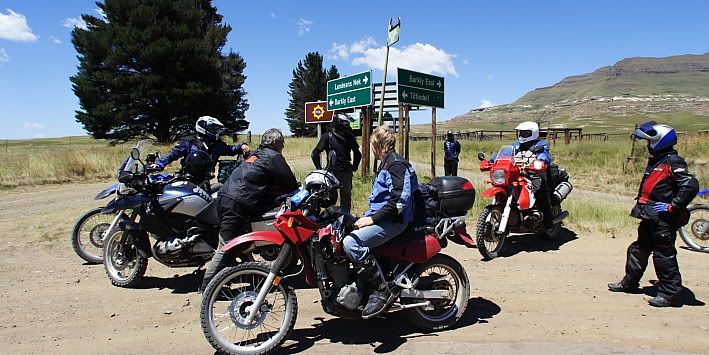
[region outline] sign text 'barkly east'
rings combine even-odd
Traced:
[[[445,83],[444,79],[445,78],[400,68],[397,68],[397,81],[398,99],[399,103],[435,107],[440,108],[444,108],[444,93]]]
[[[361,106],[371,105],[372,101],[372,92],[371,71],[367,71],[328,81],[327,86],[327,110],[332,111]]]

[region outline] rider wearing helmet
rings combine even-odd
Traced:
[[[226,130],[223,124],[216,118],[209,116],[202,116],[196,121],[195,126],[196,135],[187,137],[182,140],[166,155],[155,163],[150,166],[151,169],[158,170],[162,170],[166,166],[179,158],[186,158],[190,152],[201,151],[207,152],[211,158],[212,162],[211,170],[222,155],[233,156],[241,154],[247,156],[250,152],[250,147],[244,143],[236,145],[228,145],[220,139]]]
[[[688,222],[688,212],[686,208],[697,193],[699,188],[697,179],[688,172],[687,164],[674,148],[677,141],[677,134],[671,126],[649,121],[639,126],[633,134],[635,138],[647,140],[647,148],[650,154],[646,170],[641,181],[636,203],[631,212],[631,216],[641,220],[638,230],[638,239],[627,248],[626,275],[620,282],[608,284],[609,291],[632,293],[640,292],[639,283],[652,252],[656,274],[659,280],[657,287],[657,296],[648,301],[650,305],[657,307],[666,307],[674,304],[682,288],[675,243],[677,229]]]
[[[351,204],[351,200],[352,180],[353,172],[357,170],[361,159],[361,155],[358,144],[351,130],[350,125],[351,118],[344,114],[339,113],[333,116],[332,130],[326,134],[322,135],[316,146],[311,153],[311,158],[316,169],[322,169],[320,156],[322,152],[336,151],[336,158],[334,167],[331,167],[333,173],[341,184],[340,195],[340,207],[350,212]]]

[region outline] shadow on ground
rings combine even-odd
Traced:
[[[136,286],[133,288],[140,289],[161,289],[159,290],[168,289],[173,291],[170,293],[179,294],[184,294],[197,292],[202,282],[204,270],[196,270],[193,272],[188,274],[176,275],[173,277],[162,278],[158,277],[147,276]]]
[[[402,312],[397,312],[386,317],[367,320],[334,318],[326,320],[321,317],[316,318],[310,328],[293,329],[288,339],[296,342],[285,346],[278,351],[282,354],[289,354],[301,352],[312,348],[319,341],[327,341],[331,343],[352,344],[371,344],[373,353],[387,353],[395,351],[409,339],[421,337],[438,337],[437,332],[423,333],[409,323]],[[501,308],[494,302],[478,297],[469,300],[466,312],[452,329],[456,329],[486,322],[500,312]]]
[[[683,287],[675,301],[675,307],[690,306],[703,306],[707,303],[697,299],[693,291],[686,287]],[[650,297],[655,297],[657,294],[657,288],[656,286],[658,282],[657,280],[650,280],[653,286],[645,286],[641,288],[642,293]]]
[[[529,234],[509,236],[505,241],[501,251],[499,252],[498,257],[510,257],[522,252],[545,252],[555,250],[559,250],[561,246],[567,243],[578,239],[576,233],[565,228],[562,228],[558,237],[554,240],[548,240],[541,236],[537,235]]]

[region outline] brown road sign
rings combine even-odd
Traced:
[[[325,123],[332,122],[333,112],[325,110],[327,105],[326,101],[318,101],[314,102],[305,102],[305,123]]]

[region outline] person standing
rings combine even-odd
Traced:
[[[444,170],[446,176],[457,176],[458,165],[459,159],[459,155],[461,150],[461,146],[459,142],[454,138],[453,132],[449,130],[447,133],[447,138],[444,142]]]
[[[647,301],[651,306],[665,307],[674,305],[683,287],[677,259],[677,251],[675,247],[676,233],[679,227],[687,223],[689,215],[686,207],[696,195],[699,188],[697,179],[688,172],[687,164],[674,148],[677,138],[675,130],[669,126],[650,121],[639,126],[633,134],[636,138],[647,140],[647,148],[651,156],[648,161],[647,167],[641,181],[636,203],[631,212],[631,216],[641,220],[638,229],[638,239],[628,246],[624,278],[620,282],[608,284],[608,290],[614,292],[639,293],[639,283],[648,263],[649,256],[652,254],[656,274],[659,280],[657,284],[657,295]]]
[[[220,221],[219,241],[218,248],[212,259],[207,265],[200,291],[204,290],[215,275],[229,264],[233,259],[225,255],[220,249],[231,240],[247,232],[250,219],[260,216],[280,203],[275,198],[294,191],[299,187],[297,181],[292,171],[281,153],[285,144],[284,138],[280,130],[273,128],[268,130],[262,135],[259,149],[235,169],[219,191],[217,199],[217,209]]]
[[[347,211],[351,211],[351,196],[353,172],[357,170],[361,159],[361,155],[358,144],[350,128],[350,119],[347,115],[341,114],[336,114],[333,118],[332,130],[326,134],[322,135],[316,146],[311,153],[311,158],[316,169],[322,169],[321,160],[320,156],[322,152],[328,153],[333,150],[336,154],[335,166],[331,170],[340,183],[341,187],[339,194],[340,206]]]

